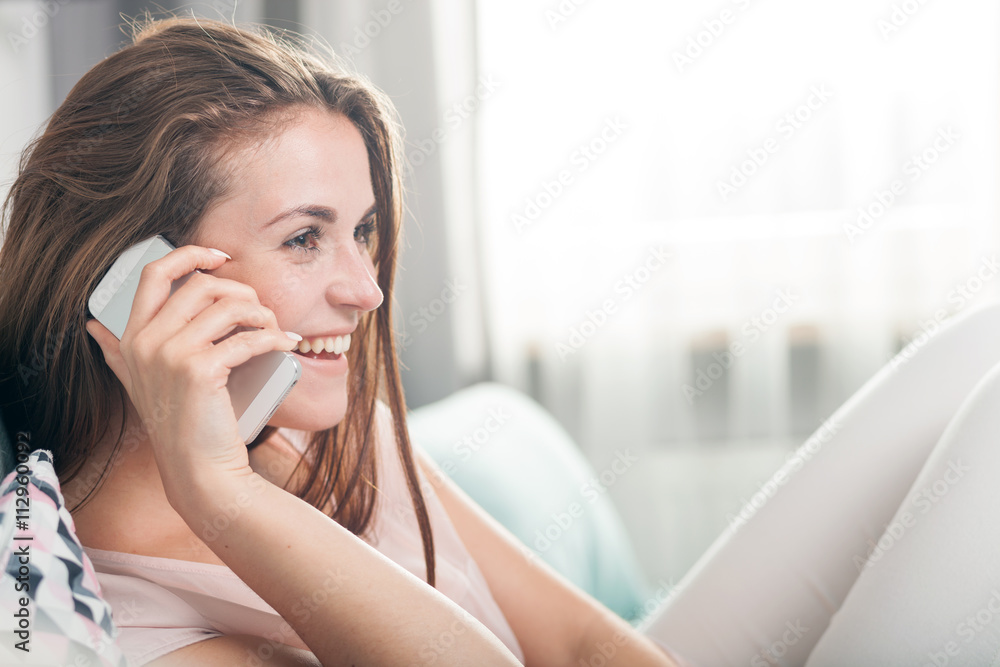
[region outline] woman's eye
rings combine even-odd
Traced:
[[[371,236],[374,232],[376,227],[376,223],[374,219],[371,219],[359,225],[355,229],[355,240],[367,245],[371,241]]]
[[[321,229],[317,227],[310,227],[287,241],[284,245],[297,251],[319,251],[319,241],[323,233]],[[373,219],[357,226],[354,231],[354,238],[358,242],[368,245],[377,225]]]
[[[319,251],[318,244],[322,231],[315,227],[311,227],[300,234],[287,241],[284,245],[299,251]],[[311,239],[315,245],[304,245]]]

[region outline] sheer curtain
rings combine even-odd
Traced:
[[[638,473],[610,489],[627,517],[651,576],[681,574],[703,548],[787,453],[899,349],[923,344],[943,319],[997,294],[998,72],[998,7],[985,0],[946,3],[878,2],[801,3],[788,0],[687,3],[620,2],[546,3],[479,2],[478,41],[481,74],[498,80],[498,91],[480,110],[478,134],[484,261],[491,346],[497,379],[530,391],[568,427],[599,471],[625,446],[638,455]],[[728,462],[681,499],[663,488],[689,482],[689,472],[714,459]],[[647,522],[658,515],[667,527],[687,513],[681,534],[650,536]]]
[[[997,50],[995,5],[981,0],[925,7],[885,39],[879,26],[893,11],[858,1],[819,6],[778,1],[722,5],[731,21],[724,23],[710,8],[639,2],[585,4],[566,16],[529,2],[481,3],[480,70],[500,81],[499,91],[481,110],[481,187],[494,352],[499,377],[563,405],[584,441],[601,422],[611,422],[621,437],[663,443],[680,439],[807,431],[940,309],[952,312],[995,292],[989,261],[996,246]],[[787,405],[796,347],[817,346],[814,423],[797,425]],[[744,348],[722,376],[698,384],[700,354],[724,351],[737,342]],[[722,427],[698,419],[698,405],[716,400],[729,406]],[[646,415],[640,419],[620,420],[615,395]],[[782,293],[792,304],[771,323],[771,312]],[[660,265],[649,258],[660,247],[671,257]],[[628,378],[633,357],[641,359],[634,370],[646,379]],[[969,280],[968,298],[951,294]],[[616,312],[599,315],[606,300]]]

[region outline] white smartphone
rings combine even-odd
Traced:
[[[254,357],[231,370],[227,385],[241,436],[246,444],[251,443],[298,381],[302,368],[294,354],[278,350],[274,350]],[[125,329],[138,285],[142,268],[148,263],[163,257],[176,248],[160,234],[136,244],[121,254],[87,300],[91,314],[120,339]],[[174,281],[171,291],[172,295],[193,274],[189,274]],[[237,332],[252,328],[239,326],[216,343]]]

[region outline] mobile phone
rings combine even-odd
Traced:
[[[240,434],[246,444],[251,443],[298,381],[302,370],[301,364],[292,353],[275,350],[254,357],[231,370],[227,383]],[[143,266],[163,257],[176,248],[161,235],[156,235],[129,248],[117,259],[89,297],[88,304],[91,314],[120,339],[126,327]],[[171,289],[171,295],[191,277],[192,273],[175,280]],[[253,329],[239,325],[216,343],[240,331]]]

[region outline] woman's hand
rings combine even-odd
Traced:
[[[279,329],[273,311],[261,305],[253,288],[240,282],[220,278],[198,271],[219,268],[229,257],[216,250],[188,244],[143,267],[130,315],[120,341],[96,319],[86,322],[86,329],[102,348],[106,360],[127,391],[152,447],[168,499],[174,505],[196,485],[219,481],[219,476],[250,473],[247,447],[241,438],[227,386],[230,370],[255,356],[273,350],[291,350],[296,342]],[[193,272],[189,279],[171,295],[172,282]],[[239,325],[256,329],[238,332],[214,344]]]

